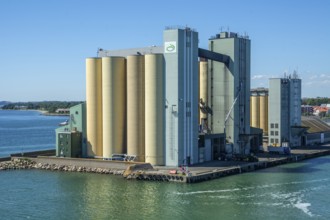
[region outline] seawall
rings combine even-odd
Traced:
[[[106,161],[99,159],[65,158],[58,158],[53,156],[23,157],[12,157],[10,161],[0,163],[0,170],[17,169],[43,169],[57,171],[82,172],[92,172],[97,173],[121,175],[127,179],[154,181],[190,183],[196,183],[247,172],[252,172],[258,170],[283,164],[296,162],[321,156],[330,155],[330,145],[324,145],[311,148],[305,148],[293,149],[291,155],[274,155],[266,153],[257,155],[259,162],[226,161],[213,161],[206,163],[194,165],[183,170],[177,167],[152,166],[147,163],[112,161]]]

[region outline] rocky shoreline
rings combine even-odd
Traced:
[[[60,165],[44,163],[37,163],[29,159],[25,158],[14,158],[10,161],[0,162],[0,171],[7,170],[29,169],[37,169],[55,171],[76,172],[97,173],[102,174],[123,175],[124,171],[122,170],[113,169],[93,168],[80,167],[67,165]]]

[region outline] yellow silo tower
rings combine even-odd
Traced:
[[[144,162],[145,158],[145,70],[144,66],[145,66],[144,55],[132,55],[127,57],[127,154],[132,155],[136,155],[138,161]]]
[[[86,132],[87,144],[87,157],[93,157],[97,156],[102,157],[103,155],[102,150],[103,152],[102,145],[102,107],[102,58],[87,58],[86,61],[86,124],[87,128]]]
[[[151,163],[153,165],[165,165],[165,157],[164,153],[165,149],[165,139],[164,135],[165,127],[165,116],[164,107],[165,100],[164,87],[164,59],[162,54],[149,54],[145,56],[145,162]]]
[[[250,122],[252,127],[256,127],[261,129],[263,130],[263,134],[264,136],[268,136],[268,89],[264,88],[251,89],[250,115],[251,114]]]
[[[251,111],[250,116],[251,114],[251,119],[250,123],[252,127],[260,128],[260,109],[259,97],[258,95],[254,95],[252,96],[251,97]]]
[[[119,153],[126,153],[126,61],[124,57],[102,57],[102,92],[103,100],[102,98],[103,110],[103,158],[110,158],[112,154]]]

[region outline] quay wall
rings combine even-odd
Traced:
[[[235,167],[227,168],[228,169],[215,170],[211,172],[205,173],[197,173],[197,175],[188,177],[186,178],[187,183],[195,183],[209,180],[227,176],[246,172],[250,172],[258,170],[276,166],[289,163],[296,162],[304,160],[322,156],[330,155],[330,150],[321,150],[319,151],[307,154],[302,154],[292,155],[289,157],[274,159],[267,161],[258,162],[246,164]]]
[[[56,152],[55,148],[50,150],[42,150],[38,151],[26,152],[21,153],[11,154],[11,157],[19,157],[23,156],[28,157],[47,156],[55,156]]]
[[[11,159],[11,157],[1,157],[0,160],[0,162],[6,161],[10,161]]]
[[[33,168],[40,169],[79,172],[91,172],[121,175],[127,179],[154,181],[174,182],[185,183],[196,183],[246,172],[250,172],[266,168],[288,163],[296,162],[307,159],[328,155],[330,154],[330,145],[318,148],[307,148],[295,149],[292,154],[288,156],[280,155],[275,156],[268,154],[263,155],[263,157],[259,157],[259,162],[241,163],[228,166],[229,161],[226,164],[215,167],[210,167],[206,169],[202,167],[194,167],[188,170],[192,172],[184,173],[177,168],[165,167],[158,167],[155,170],[149,163],[114,161],[106,161],[99,159],[67,158],[49,157],[44,156],[32,157],[12,157],[12,161],[16,161],[17,166],[8,165],[6,168],[5,165],[11,162],[1,162],[2,169],[15,169]],[[20,159],[28,163],[22,165]],[[177,171],[172,174],[173,170]],[[33,161],[30,163],[26,161]]]

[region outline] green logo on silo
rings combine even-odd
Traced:
[[[169,52],[173,52],[175,49],[175,45],[171,44],[165,49]]]
[[[172,42],[165,42],[164,46],[165,50],[164,52],[167,53],[176,53],[176,42],[174,41],[170,41]]]

